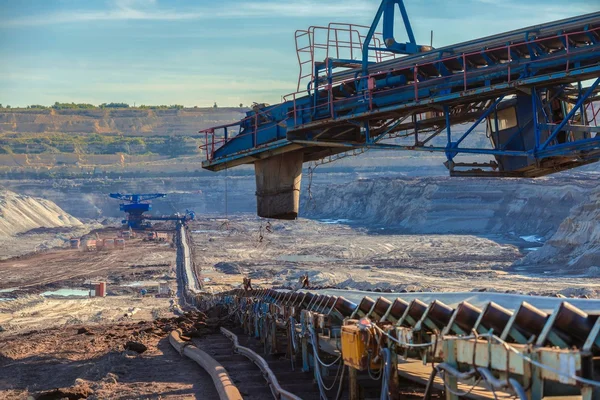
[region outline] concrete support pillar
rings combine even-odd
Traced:
[[[290,152],[260,160],[255,161],[256,190],[257,202],[257,213],[259,217],[291,220],[297,218],[299,207],[299,198],[302,173],[303,154],[300,152]]]

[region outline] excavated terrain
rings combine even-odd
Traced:
[[[171,243],[144,242],[140,237],[127,241],[125,250],[90,252],[67,247],[69,237],[108,238],[118,236],[119,202],[108,198],[108,192],[169,192],[168,198],[154,203],[153,212],[168,215],[188,208],[197,210],[199,218],[190,224],[196,266],[205,289],[214,292],[240,287],[243,277],[252,277],[253,287],[298,287],[301,275],[308,274],[311,286],[406,292],[491,291],[537,295],[600,298],[597,269],[598,199],[595,174],[586,173],[531,180],[463,179],[431,176],[382,178],[385,172],[363,173],[328,171],[304,181],[302,217],[296,221],[266,221],[254,216],[254,176],[241,174],[224,179],[223,174],[208,178],[55,180],[51,186],[44,180],[3,180],[3,185],[17,192],[23,211],[53,210],[52,219],[39,220],[4,236],[2,249],[5,260],[0,261],[0,398],[21,398],[33,395],[43,398],[77,397],[98,398],[137,398],[151,396],[171,398],[212,396],[210,379],[190,361],[180,357],[167,342],[164,332],[186,321],[173,319],[181,313],[176,296],[175,251]],[[89,282],[107,281],[108,297],[88,297]],[[124,348],[130,340],[148,347],[142,355]],[[171,297],[156,297],[159,281],[171,287]],[[54,201],[25,198],[22,193]],[[173,229],[172,225],[157,225],[157,229]]]
[[[571,209],[589,200],[597,184],[596,176],[583,175],[575,177],[553,177],[530,179],[444,178],[435,177],[419,178],[367,178],[340,185],[315,184],[312,188],[313,201],[305,203],[306,215],[315,218],[347,219],[356,221],[368,226],[378,226],[393,227],[404,233],[437,233],[506,234],[515,233],[536,235],[544,237],[552,235],[558,226],[570,213]]]
[[[71,325],[67,327],[32,331],[24,335],[5,335],[0,342],[0,398],[5,399],[97,399],[124,399],[157,398],[166,399],[199,398],[213,399],[218,397],[210,376],[190,359],[181,356],[169,343],[167,336],[173,329],[181,328],[185,333],[199,336],[216,332],[221,320],[217,318],[210,318],[200,313],[192,313],[184,316],[165,318],[136,323],[126,322],[110,325]]]
[[[305,199],[305,215],[315,218],[345,219],[369,228],[376,232],[381,227],[402,234],[463,233],[486,237],[490,235],[499,235],[508,240],[523,238],[531,243],[530,250],[524,259],[515,261],[515,270],[535,273],[548,271],[599,278],[600,253],[597,242],[600,226],[598,215],[598,195],[597,184],[598,174],[593,172],[571,173],[535,179],[503,179],[445,178],[429,177],[419,178],[363,179],[341,185],[314,184],[312,188],[312,200]]]
[[[63,210],[53,202],[47,199],[20,194],[4,189],[0,186],[0,260],[63,246],[68,242],[71,237],[79,237],[100,226],[95,222],[84,223]],[[0,277],[0,286],[5,278]]]
[[[530,242],[519,238],[509,241],[501,236],[484,237],[466,234],[399,234],[382,229],[376,232],[352,225],[347,221],[332,220],[314,221],[302,219],[291,222],[273,222],[269,225],[253,216],[231,218],[228,222],[219,219],[193,222],[192,227],[197,267],[201,270],[206,289],[216,292],[241,286],[243,276],[251,277],[255,287],[299,287],[299,278],[308,273],[311,285],[350,289],[390,291],[394,292],[493,291],[524,294],[575,297],[583,296],[600,298],[600,285],[588,276],[575,276],[564,274],[560,269],[530,270],[523,268],[513,268],[513,264],[532,251]]]
[[[54,203],[46,199],[37,198],[18,194],[11,191],[0,189],[0,238],[4,238],[42,227],[48,228],[67,227],[78,227],[83,224],[76,218],[68,214]]]
[[[598,174],[593,170],[564,173],[538,179],[510,179],[454,178],[435,176],[412,176],[412,172],[389,172],[375,170],[360,172],[352,168],[343,168],[338,171],[325,169],[313,175],[303,174],[300,216],[313,219],[349,220],[355,225],[376,233],[382,228],[394,234],[467,234],[482,237],[497,235],[510,242],[525,237],[531,242],[529,255],[514,267],[528,266],[532,271],[550,266],[565,273],[594,275],[599,263],[594,237],[599,228],[596,212]],[[55,180],[50,187],[45,180],[4,180],[3,185],[16,192],[50,199],[68,213],[89,223],[102,222],[106,217],[119,218],[118,201],[108,198],[109,192],[167,192],[168,198],[154,202],[153,212],[160,215],[192,209],[200,215],[224,216],[239,213],[254,213],[256,209],[253,171],[239,170],[236,174],[217,173],[204,177],[183,178],[75,179]],[[27,244],[26,249],[31,252],[35,245]],[[424,174],[432,168],[428,167],[419,172]],[[374,159],[365,155],[367,164]],[[15,241],[5,247],[11,249]],[[44,247],[53,247],[51,242]]]
[[[12,333],[44,328],[66,326],[83,323],[103,324],[124,321],[150,320],[163,316],[171,316],[179,309],[173,296],[177,288],[175,271],[176,251],[169,236],[169,242],[143,241],[141,237],[126,241],[124,250],[117,249],[92,251],[86,251],[84,247],[75,249],[63,246],[0,261],[0,332]],[[117,229],[102,228],[81,238],[115,238],[118,233]],[[106,282],[108,297],[90,297],[91,284],[100,281]],[[160,283],[171,289],[171,295],[158,296]],[[146,296],[139,295],[142,288],[147,292]],[[165,224],[164,228],[173,229]]]
[[[241,108],[227,108],[211,108],[161,109],[102,109],[70,110],[40,109],[13,109],[0,111],[0,132],[15,133],[38,133],[53,132],[95,134],[180,135],[190,135],[203,128],[222,124],[243,118],[245,109]]]
[[[159,397],[169,399],[217,395],[209,376],[188,359],[183,359],[171,346],[165,336],[173,329],[179,327],[189,334],[212,333],[220,323],[205,323],[206,317],[198,315],[184,317],[176,295],[177,285],[175,270],[176,252],[170,232],[167,242],[144,241],[141,236],[127,240],[124,249],[106,249],[87,252],[83,245],[79,249],[69,248],[69,238],[76,235],[84,244],[87,239],[117,238],[120,229],[103,227],[94,230],[92,224],[80,222],[50,201],[4,192],[4,218],[14,218],[17,222],[2,237],[4,243],[12,243],[13,247],[7,247],[0,262],[0,399],[38,399],[87,398],[91,399]],[[107,283],[107,297],[91,297],[93,284],[100,281]],[[173,224],[157,224],[154,228],[174,232]],[[167,289],[167,293],[158,292],[161,285]]]
[[[521,268],[539,265],[559,265],[563,271],[585,274],[597,278],[597,282],[600,286],[600,192],[596,187],[588,200],[574,207],[555,232],[539,251],[532,253],[517,263]]]

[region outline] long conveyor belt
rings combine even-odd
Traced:
[[[558,394],[579,396],[583,399],[591,399],[600,394],[600,300],[557,298],[494,293],[381,293],[329,289],[301,291],[261,289],[248,291],[236,290],[220,294],[212,299],[227,305],[243,327],[276,349],[278,339],[293,344],[295,355],[302,354],[303,371],[309,370],[325,356],[340,356],[347,366],[358,371],[376,370],[384,358],[396,367],[382,383],[381,392],[390,391],[389,386],[394,379],[404,378],[445,390],[447,399],[456,399],[459,388],[471,388],[467,397],[478,398],[493,397],[493,393],[535,399]],[[321,368],[314,367],[316,380],[321,380]]]

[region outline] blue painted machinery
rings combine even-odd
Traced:
[[[600,141],[598,124],[600,71],[600,11],[435,49],[417,44],[402,0],[383,0],[370,27],[336,24],[295,32],[300,72],[298,92],[285,96],[283,102],[277,105],[255,104],[242,121],[204,130],[206,159],[202,167],[214,171],[249,163],[255,163],[260,216],[275,217],[295,217],[295,199],[280,207],[283,194],[299,191],[298,163],[313,161],[362,149],[387,149],[440,152],[445,154],[445,164],[452,176],[536,177],[598,161],[600,157]],[[399,10],[409,41],[404,43],[394,37],[395,13]],[[282,168],[293,172],[278,177]],[[382,33],[375,32],[382,24]]]
[[[120,204],[120,211],[126,212],[127,216],[122,223],[132,229],[139,230],[150,228],[149,220],[176,221],[182,223],[195,219],[195,211],[186,210],[185,216],[177,214],[172,216],[151,216],[143,213],[151,210],[152,206],[148,201],[154,199],[167,197],[167,195],[162,193],[142,194],[131,194],[111,193],[109,196],[116,199],[123,200],[125,203]]]

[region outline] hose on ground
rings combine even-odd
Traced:
[[[293,400],[300,400],[302,399],[292,393],[285,390],[280,386],[278,380],[266,361],[256,353],[250,349],[240,345],[237,336],[225,328],[221,327],[220,329],[221,333],[230,339],[233,343],[235,351],[251,360],[256,365],[257,365],[262,372],[270,387],[273,394],[276,399]]]
[[[171,332],[169,339],[170,344],[181,354],[184,355],[198,363],[202,368],[208,372],[212,379],[219,396],[219,400],[243,400],[242,396],[223,366],[206,353],[188,342],[181,339],[182,331],[178,329]]]

